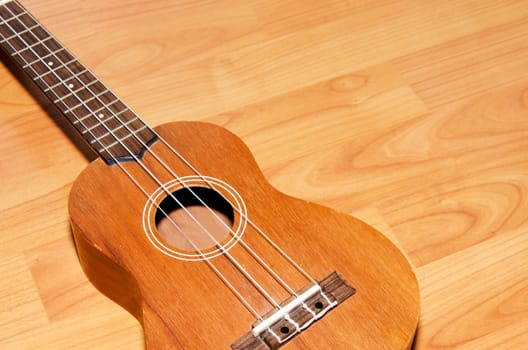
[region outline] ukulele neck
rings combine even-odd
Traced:
[[[157,139],[155,133],[124,103],[33,17],[18,1],[8,0],[0,0],[0,47],[29,77],[74,127],[95,152],[108,164],[122,161],[139,159],[149,145]]]

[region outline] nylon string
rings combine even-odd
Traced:
[[[185,208],[182,204],[147,167],[138,159],[122,141],[119,137],[117,137],[109,127],[100,119],[98,115],[93,115],[99,122],[135,160],[149,175],[186,213],[208,236],[215,240],[214,236]],[[250,275],[244,267],[226,252],[222,251],[236,267],[273,306],[280,309],[280,306],[268,292]],[[5,23],[27,46],[40,61],[44,63],[40,56],[36,53],[28,42],[20,36],[17,33],[9,24],[6,20]],[[126,172],[128,177],[132,179],[133,177],[117,160],[109,150],[107,146],[104,146],[100,140],[96,141],[111,155],[112,159],[116,161],[120,168]],[[62,62],[49,48],[43,41],[31,33],[35,39],[49,50],[59,62]],[[75,118],[80,122],[82,126],[86,129],[86,126],[82,120],[75,114],[74,110],[70,108],[70,113],[73,113]],[[53,69],[49,71],[60,81],[65,82]],[[91,109],[85,102],[75,96],[79,101],[89,112]],[[139,184],[135,178],[133,181],[142,191],[143,193],[147,193]],[[77,76],[68,66],[63,66],[69,71],[72,76]],[[94,93],[94,97],[104,106],[106,104],[102,101]],[[173,224],[174,222],[165,212],[164,215]],[[40,75],[32,66],[31,68],[39,78]],[[183,234],[183,231],[177,226],[174,227]],[[90,129],[90,134],[96,139],[97,139],[94,134]],[[48,87],[50,86],[45,80],[41,79]],[[192,246],[196,247],[195,243],[188,241]],[[203,258],[204,254],[199,249],[199,253]],[[65,84],[70,92],[73,92],[71,88]],[[9,12],[14,15],[12,11],[6,7]],[[19,21],[25,28],[26,26],[23,22]],[[28,63],[23,56],[20,55],[25,62]],[[68,108],[64,101],[59,101],[62,103]],[[87,86],[80,79],[81,84]],[[52,92],[58,97],[59,97],[55,91]],[[247,299],[245,304],[249,304]],[[118,117],[117,119],[122,123],[122,122]],[[14,49],[10,42],[10,46]],[[109,111],[115,115],[110,109]],[[240,293],[236,293],[237,295],[241,295]],[[216,241],[217,245],[220,242]],[[148,199],[150,197],[146,195]]]
[[[228,280],[208,259],[205,259],[205,256],[201,250],[197,249],[198,253],[204,258],[204,260],[208,265],[218,276],[252,314],[262,321],[262,317],[258,313],[242,295]],[[112,152],[107,150],[107,151],[119,167],[129,178],[145,195],[149,201],[150,197],[148,193],[128,171],[117,160],[113,155]],[[177,230],[181,232],[188,241],[194,248],[195,243],[188,239],[187,235],[183,231],[161,208],[159,208],[163,214]],[[87,130],[87,127],[82,119],[77,116],[75,112],[72,113],[75,119]],[[7,41],[16,55],[18,50],[15,49],[9,41]],[[3,22],[15,33],[14,29],[5,21]],[[41,76],[32,66],[31,68],[37,76]],[[60,81],[64,81],[54,72],[53,73]],[[28,63],[24,57],[20,55],[20,56],[24,62]],[[89,130],[90,134],[95,138],[93,131]],[[44,84],[50,87],[48,83],[43,79]],[[55,91],[51,91],[58,97],[60,97]],[[38,58],[39,56],[30,48]],[[99,142],[103,148],[105,147],[101,142]],[[9,8],[6,9],[13,14]]]
[[[203,231],[219,245],[221,245],[208,230],[186,209],[148,168],[135,156],[114,132],[124,126],[145,148],[148,152],[152,154],[160,164],[176,178],[181,185],[189,190],[195,198],[199,200],[204,207],[223,225],[234,235],[232,229],[222,220],[218,216],[210,207],[206,205],[203,201],[192,189],[185,185],[179,176],[154,152],[147,146],[143,140],[139,137],[129,128],[128,123],[124,123],[116,114],[109,109],[107,104],[98,97],[107,92],[114,93],[107,89],[97,94],[93,93],[95,98],[103,105],[102,110],[106,108],[121,125],[121,126],[112,130],[94,113],[95,117],[99,122],[108,132],[102,136],[96,138],[91,129],[87,128],[83,121],[79,119],[73,109],[68,107],[62,99],[57,100],[64,104],[85,129],[93,136],[95,141],[99,143],[111,156],[119,166],[135,184],[144,193],[147,198],[150,198],[148,194],[126,169],[118,162],[109,149],[115,145],[115,141],[111,146],[104,146],[101,141],[103,136],[112,135],[118,142],[136,161],[163,190],[166,193],[170,196]],[[236,207],[201,174],[178,152],[163,138],[151,129],[155,135],[193,171],[198,176],[213,189],[223,197],[241,216],[245,216],[248,221],[256,230],[263,237],[298,270],[306,277],[313,282],[316,281],[310,276],[290,257],[286,254],[255,224]],[[244,275],[276,308],[281,309],[278,304],[258,283],[247,271],[243,266],[239,263],[226,251],[220,246],[223,253]],[[242,245],[274,278],[284,288],[289,291],[292,295],[297,296],[295,292],[272,268],[241,239],[240,240]],[[178,225],[160,208],[164,216],[168,218],[172,225],[185,236],[185,238],[202,257],[205,256],[188,237]],[[50,50],[49,56],[53,55],[72,74],[72,78],[78,76],[54,54],[59,51],[54,52],[29,30],[30,33],[35,37],[37,41]],[[260,317],[235,288],[231,284],[231,289],[239,299],[243,300],[244,305],[258,318]],[[81,89],[73,90],[64,84],[71,92],[66,96],[74,95],[88,111],[92,110],[80,99],[74,94]],[[210,265],[224,282],[230,285],[225,278],[213,265]],[[64,80],[53,71],[52,72],[63,84]],[[79,80],[85,89],[94,82],[87,85],[81,80]],[[31,68],[39,78],[40,76],[32,66]],[[26,11],[26,13],[37,23],[33,16]],[[42,61],[32,48],[28,45],[35,55]],[[6,20],[5,23],[16,33]],[[27,28],[25,24],[19,20],[22,25]],[[49,86],[45,80],[41,79],[45,84]],[[44,27],[43,29],[52,37]],[[92,93],[90,89],[86,89],[88,92]],[[25,42],[25,40],[19,36],[19,38]],[[6,9],[13,14],[9,8]],[[303,302],[303,307],[307,307]],[[25,62],[24,57],[20,55]],[[115,103],[113,100],[110,104]],[[72,57],[76,57],[70,53]],[[137,117],[141,122],[141,118]],[[53,91],[55,95],[59,96]],[[12,46],[8,41],[9,45]]]

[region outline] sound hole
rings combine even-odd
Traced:
[[[182,188],[172,193],[172,196],[168,196],[159,204],[155,218],[157,231],[166,244],[183,251],[194,252],[198,251],[203,252],[222,245],[227,239],[231,238],[230,232],[234,222],[234,210],[228,201],[217,192],[209,188],[195,186]]]

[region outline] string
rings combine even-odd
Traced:
[[[232,257],[220,244],[214,237],[174,196],[138,158],[121,142],[119,142],[127,151],[158,184],[186,213],[203,231],[219,245],[221,250],[225,255],[259,290],[274,306],[280,308],[278,303],[261,287],[257,281],[252,278],[245,268]],[[203,201],[192,189],[188,187],[182,182],[180,177],[169,167],[146,144],[134,131],[109,109],[107,108],[126,129],[146,148],[147,152],[151,153],[163,166],[166,169],[185,187],[189,190],[192,195],[199,200],[202,205],[215,217],[217,221],[227,228],[232,235],[235,235],[231,228],[222,220],[218,216],[210,207],[206,205]],[[280,284],[292,294],[296,296],[295,291],[252,249],[240,238],[241,244]],[[99,140],[110,134],[115,137],[118,142],[121,139],[114,134],[116,129],[110,130],[103,121],[102,125],[108,131],[107,134],[99,136]],[[62,103],[65,98],[71,95],[75,95],[76,91],[83,90],[80,88],[67,94],[58,99],[55,103],[60,101]],[[96,95],[93,96],[104,106],[107,105]],[[64,66],[72,75],[74,74],[65,63]],[[82,85],[86,88],[94,82],[87,85],[81,81]],[[81,100],[80,102],[89,109],[87,105]],[[74,106],[68,109],[71,111],[76,108]],[[96,114],[96,118],[101,122],[101,119]],[[99,141],[97,137],[94,141]],[[230,203],[232,207],[238,209]],[[38,41],[42,40],[36,37]],[[42,44],[45,46],[49,48],[46,44]]]
[[[266,292],[255,281],[248,275],[243,267],[242,267],[232,259],[229,260],[236,264],[239,269],[243,272],[246,277],[252,281],[257,288],[264,295],[272,302],[274,302],[274,301],[270,296],[265,294]],[[241,293],[237,293],[236,289],[232,288],[232,289],[239,298],[250,311],[255,314],[256,317],[262,319],[249,304],[245,302],[245,299],[239,294]],[[131,154],[130,150],[126,146],[114,133],[116,129],[112,130],[110,130],[104,123],[102,124],[109,133],[110,134]],[[95,138],[95,135],[90,130],[90,132],[94,138],[95,141],[100,143],[104,150],[108,152],[112,157],[115,161],[115,158],[111,152],[107,149],[113,147],[114,144],[107,146],[103,146],[101,141],[100,141],[104,136],[103,134],[103,136],[99,138]],[[160,186],[162,186],[165,191],[170,194],[177,203],[184,209],[185,209],[177,199],[172,196],[153,174],[145,167],[141,164],[145,171],[147,171],[152,178],[156,180]],[[77,61],[75,60],[71,60],[71,61],[65,64],[64,66],[73,76],[77,75],[71,71],[67,65],[71,62]],[[98,96],[103,94],[107,91],[106,90],[93,97],[97,98],[100,101],[103,106],[103,110],[106,104],[99,99]],[[202,225],[188,212],[186,213],[201,227],[206,231]],[[67,107],[66,103],[63,102],[63,99],[67,97],[64,96],[58,100],[56,100],[62,103]],[[163,211],[164,216],[168,217],[170,221],[171,221],[173,225],[175,224],[167,214]],[[43,41],[47,41],[48,39],[42,41],[32,33],[32,35],[36,37],[37,41],[38,41],[43,44]],[[56,75],[59,80],[64,80],[58,76],[55,72],[56,71],[52,70],[53,74]],[[197,251],[199,251],[193,242],[189,241]],[[306,303],[302,302],[302,306],[306,308],[310,311],[312,311],[304,304]],[[67,95],[75,95],[75,92],[70,89],[71,93]],[[31,67],[38,77],[40,76],[35,70],[33,67]],[[134,155],[132,156],[135,158],[136,162],[140,163],[136,156]],[[89,107],[83,102],[86,102],[81,100],[81,102],[85,107]],[[86,125],[81,121],[81,123],[85,129],[87,129]],[[280,309],[280,307],[275,301],[275,304],[276,308]],[[297,332],[301,332],[298,326],[296,326]],[[128,129],[127,123],[123,125],[130,131],[129,127]],[[69,112],[73,112],[73,109],[77,107],[72,107]],[[45,84],[49,86],[45,80],[41,78],[41,80],[45,82]],[[101,122],[100,118],[96,117],[99,122]],[[309,312],[315,317],[316,317],[313,312]],[[21,56],[23,60],[27,62],[23,56]],[[56,56],[54,56],[58,59],[59,63],[61,60]],[[121,119],[117,117],[117,119],[122,123]],[[137,139],[136,133],[132,133],[132,135],[136,136]],[[6,24],[10,27],[11,27],[7,22],[6,20]],[[83,85],[88,86],[81,81]],[[142,190],[145,194],[148,198],[148,195]],[[215,267],[214,269],[217,273],[218,272]],[[55,92],[54,90],[53,93],[58,96]],[[87,108],[88,112],[91,108]],[[138,185],[136,181],[134,179],[134,182]],[[226,283],[228,281],[224,279],[223,279]],[[25,41],[22,37],[21,39],[25,42]],[[186,236],[184,232],[182,232],[185,236]],[[210,236],[211,236],[209,232],[207,232]],[[11,14],[12,12],[8,9]],[[271,331],[269,328],[268,326],[268,330]],[[11,46],[12,46],[10,42],[9,44]],[[159,160],[157,156],[155,157]],[[187,236],[186,238],[188,240],[189,240]],[[118,129],[122,127],[122,126],[118,128],[117,129]],[[44,45],[42,46],[46,46],[48,45]],[[53,52],[51,53],[55,55]],[[78,120],[77,116],[75,116]],[[182,231],[181,228],[180,231]],[[226,253],[225,250],[224,253]],[[260,261],[262,261],[261,258]],[[18,50],[13,50],[16,51]],[[35,53],[33,50],[32,51]],[[19,52],[14,52],[17,53]],[[167,169],[166,165],[165,166]]]
[[[128,123],[125,123],[110,110],[109,111],[115,115],[118,121],[123,125],[115,129],[111,130],[103,123],[102,124],[108,132],[96,139],[90,129],[90,133],[94,136],[94,141],[98,142],[102,145],[104,150],[111,154],[111,152],[107,149],[112,147],[114,145],[108,146],[103,146],[100,140],[109,135],[112,135],[136,160],[163,189],[167,193],[185,210],[185,207],[177,200],[155,176],[155,175],[151,173],[149,169],[144,166],[137,158],[134,154],[132,154],[128,148],[114,133],[117,130],[124,126],[129,132],[132,132],[132,135],[142,143],[151,154],[153,154],[156,159],[181,183],[186,187],[176,173],[169,167],[153,152],[147,146],[143,141],[143,140],[136,135],[137,129],[134,133],[128,126]],[[245,242],[241,241],[246,250],[248,250],[255,259],[271,273],[274,278],[293,294],[296,296],[295,292],[268,266],[250,247],[245,244]],[[284,256],[301,272],[310,280],[314,281],[295,261],[288,256],[259,228],[251,221],[250,224],[256,228],[259,233],[276,249]],[[179,153],[175,151],[172,147],[167,141],[160,137],[165,144],[172,149],[172,151],[194,171],[197,175],[201,177],[203,181],[207,183],[212,189],[215,189],[214,185],[206,179],[186,160]],[[258,286],[258,284],[251,276],[247,274],[246,270],[240,265],[228,254],[226,254],[230,259],[249,280],[256,286]],[[192,193],[219,221],[231,231],[230,227],[217,216],[201,199],[196,193],[189,188]],[[211,235],[209,231],[205,229],[197,219],[190,213],[186,210],[187,214],[211,237],[214,239]],[[102,101],[99,97],[109,90],[106,90],[94,96],[103,106],[101,109],[105,109],[105,107],[108,109],[108,105]],[[72,91],[66,96],[62,96],[59,100],[53,102],[59,102],[63,103],[67,107],[66,103],[62,100],[71,95],[75,95],[76,92],[83,89],[83,88]],[[75,76],[75,72],[74,74],[65,63],[64,66],[71,74]],[[276,307],[279,307],[276,302],[275,303],[269,295],[266,297],[276,304]],[[68,109],[71,113],[77,106],[72,107]],[[93,84],[93,82],[87,85],[81,81],[84,86],[87,87]],[[83,104],[89,110],[91,109],[81,100],[81,104]],[[51,54],[47,56],[53,55],[60,61],[53,51]],[[219,191],[217,191],[229,202],[231,202]],[[267,293],[262,289],[261,291],[265,297]],[[44,43],[37,36],[36,38],[39,42]],[[101,119],[96,115],[97,120],[101,123]],[[236,206],[232,206],[242,215]],[[88,128],[82,123],[86,130]],[[59,80],[64,80],[59,77],[58,76]],[[115,159],[115,158],[112,154],[112,158]],[[246,219],[250,220],[249,219],[246,215]],[[48,45],[43,44],[44,47]],[[147,192],[144,194],[148,196]],[[115,101],[111,102],[115,104]],[[158,136],[157,133],[153,133]],[[166,216],[166,213],[162,213]],[[10,25],[7,23],[8,27]],[[53,91],[55,95],[57,94]],[[70,61],[74,62],[75,60]]]
[[[265,262],[259,254],[258,254],[241,238],[239,241],[244,248],[272,275],[279,284],[294,296],[297,296],[296,292]],[[196,194],[190,187],[187,187],[192,194],[224,227],[228,229],[233,236],[237,235],[228,225],[203,201],[201,197]],[[147,152],[151,154],[171,175],[177,179],[180,179],[176,172],[161,159],[151,148],[147,147]],[[231,205],[231,207],[238,211],[240,216],[242,217],[242,212],[225,197],[222,192],[213,188],[218,193]],[[209,185],[211,183],[207,180],[200,174],[196,174],[205,182]],[[142,144],[146,148],[146,144],[140,139],[136,137]],[[156,132],[156,136],[162,141],[162,137]],[[185,185],[180,180],[180,184]]]
[[[309,280],[314,283],[318,282],[310,275],[296,262],[275,243],[266,233],[247,216],[244,216],[250,225],[275,249],[285,258],[302,274]],[[244,215],[230,202],[228,198],[224,196],[222,192],[217,190],[213,183],[212,183],[204,176],[184,157],[176,150],[175,150],[171,144],[164,139],[161,135],[157,134],[159,140],[167,146],[172,152],[176,154],[179,159],[183,162],[212,189],[217,191],[227,201],[231,204],[234,209],[238,211],[240,215]]]
[[[208,265],[220,278],[251,313],[256,317],[261,320],[263,319],[258,313],[242,295],[208,259],[204,259]],[[113,155],[111,151],[107,150],[113,160],[115,160],[119,167],[129,178],[145,195],[149,199],[150,197],[146,191],[138,182],[117,160]],[[200,255],[204,256],[203,252],[199,249],[195,245],[174,221],[166,214],[162,208],[159,208],[162,212],[164,216],[168,218],[172,225],[179,231],[180,231],[193,247],[193,248],[197,250]],[[72,113],[75,119],[79,121],[84,128],[87,127],[81,119],[77,116],[75,112]],[[8,21],[4,19],[4,23],[15,33],[17,32],[9,25]],[[14,55],[18,52],[8,40],[8,43],[14,51]],[[31,68],[37,76],[39,76],[38,72],[32,67]],[[53,72],[59,80],[63,79]],[[28,63],[22,55],[19,56],[27,63]],[[44,79],[42,81],[49,87],[49,85]],[[90,133],[95,139],[95,136],[91,130]],[[13,14],[10,9],[6,7],[11,14]],[[99,142],[104,149],[105,146],[100,142]],[[56,96],[59,97],[57,93],[53,91]],[[35,55],[39,57],[36,53],[32,50]],[[25,40],[20,37],[19,38],[25,42]]]
[[[210,188],[215,190],[238,212],[240,216],[245,218],[268,243],[284,257],[300,272],[309,280],[313,283],[318,284],[316,280],[313,278],[303,269],[274,242],[258,227],[227,198],[223,194],[222,192],[217,190],[216,187],[201,174],[178,152],[161,136],[151,129],[152,132],[174,153],[202,179]],[[144,146],[146,150],[156,158],[160,164],[174,176],[182,186],[188,189],[195,198],[199,200],[204,207],[223,225],[224,225],[234,237],[235,234],[227,224],[222,220],[218,216],[210,207],[206,205],[200,197],[190,188],[183,183],[178,175],[159,158],[141,138],[136,135],[115,113],[110,110],[110,112],[116,116],[118,121],[123,125],[113,130],[114,131],[120,128],[124,125],[126,129]],[[284,288],[294,296],[297,297],[296,292],[257,254],[241,239],[239,241],[243,246],[274,278]],[[246,277],[256,283],[246,272],[245,268],[236,263],[230,255],[226,254],[230,261],[232,261]],[[187,214],[211,237],[211,235],[196,219],[193,215],[186,211]],[[276,302],[268,295],[267,299],[280,308]],[[106,104],[97,97],[103,93],[94,96],[102,103],[104,109]],[[174,198],[164,186],[163,190]],[[109,131],[116,139],[120,139],[110,130]],[[266,296],[264,289],[261,289],[262,294]],[[153,174],[149,174],[152,178],[156,178]],[[51,36],[51,35],[44,27],[43,29]],[[65,67],[73,74],[68,66]],[[102,138],[109,134],[110,133],[100,136]],[[132,112],[137,115],[131,109],[126,107]],[[137,157],[133,157],[140,163]],[[185,209],[181,204],[177,201],[180,206]],[[109,129],[103,124],[107,130]],[[37,22],[31,14],[30,15]],[[73,57],[75,56],[70,53]]]
[[[158,184],[167,195],[171,197],[198,226],[206,234],[216,243],[221,251],[255,287],[269,302],[277,308],[281,308],[279,304],[251,275],[244,266],[240,263],[226,250],[221,245],[214,236],[174,195],[152,172],[126,145],[121,138],[116,135],[113,130],[108,127],[96,113],[94,115],[97,121],[106,129],[108,134],[114,137],[119,144],[126,150],[149,176]],[[117,116],[117,120],[127,128],[131,135],[139,140],[146,146],[143,142],[137,135],[137,130],[133,132],[126,124],[123,124],[122,120]],[[104,107],[105,103],[98,97],[107,91],[102,92],[94,95],[91,99],[97,99]],[[92,109],[86,104],[88,100],[79,99],[80,104],[89,110]],[[101,135],[90,142],[99,142],[107,135]],[[64,62],[63,66],[74,76],[73,72]],[[107,152],[111,145],[107,145],[102,148]],[[86,88],[89,87],[80,79],[82,85]],[[76,107],[74,106],[68,109],[71,113]],[[63,103],[63,97],[56,101]],[[39,42],[43,43],[39,38],[35,37]],[[73,95],[72,88],[68,88]],[[109,108],[110,113],[116,115]],[[55,56],[59,61],[61,60]],[[189,188],[192,193],[194,192]]]

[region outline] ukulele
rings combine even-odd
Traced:
[[[0,45],[6,60],[14,63],[45,96],[98,156],[74,182],[69,199],[71,224],[80,263],[88,278],[99,290],[131,313],[143,325],[146,348],[151,349],[231,349],[236,350],[305,349],[407,349],[411,347],[419,316],[419,290],[414,272],[404,255],[378,231],[355,218],[318,205],[290,197],[274,189],[265,179],[249,150],[238,137],[217,125],[195,122],[171,123],[152,128],[147,125],[49,32],[17,1],[0,0]]]

